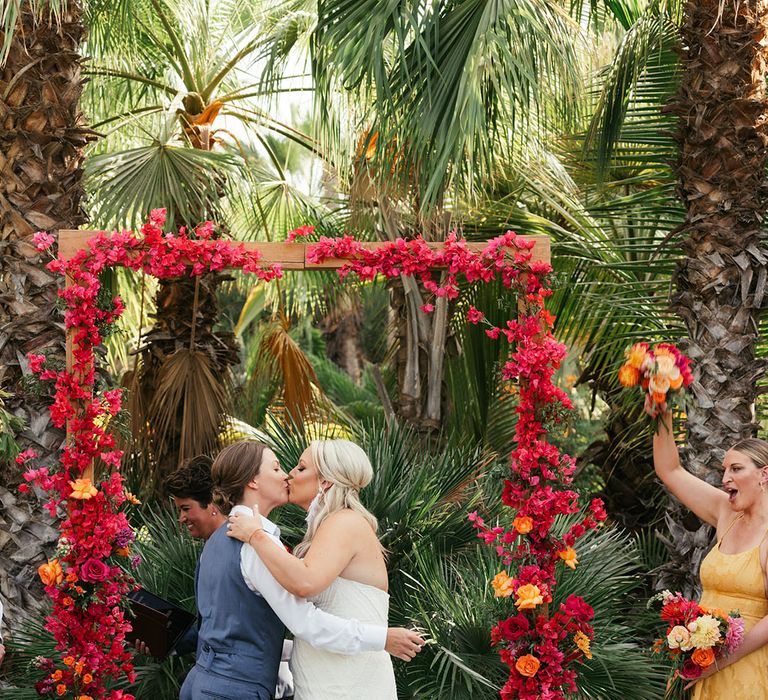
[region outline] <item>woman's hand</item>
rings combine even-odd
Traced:
[[[704,670],[700,676],[694,679],[689,682],[684,686],[684,690],[688,690],[692,688],[699,682],[715,674],[719,669],[715,663],[713,663]]]
[[[239,513],[229,516],[227,528],[227,536],[237,539],[247,544],[255,533],[263,529],[258,506],[254,504],[253,509],[253,516],[245,515]]]

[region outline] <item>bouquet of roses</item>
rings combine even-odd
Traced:
[[[662,605],[660,616],[666,627],[666,635],[656,640],[653,649],[655,653],[665,652],[673,664],[675,670],[667,696],[668,698],[678,679],[684,684],[697,678],[719,659],[733,652],[742,641],[744,634],[744,622],[737,611],[725,612],[719,609],[707,609],[696,602],[686,599],[679,592],[675,593],[666,590],[652,598],[650,602],[661,601]]]
[[[619,370],[619,381],[623,387],[640,387],[645,397],[644,409],[651,417],[656,418],[667,409],[669,396],[682,395],[684,389],[693,382],[693,376],[689,367],[689,359],[673,344],[661,343],[651,347],[649,343],[642,342],[632,345],[625,353],[626,361]]]

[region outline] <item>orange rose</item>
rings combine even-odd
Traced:
[[[516,670],[522,675],[526,677],[532,677],[536,674],[540,667],[540,662],[537,657],[528,654],[523,656],[519,657],[515,665]]]
[[[90,479],[84,478],[86,479],[78,479],[69,483],[72,490],[69,497],[79,500],[88,500],[98,493],[97,489],[94,487]]]
[[[74,599],[68,596],[67,596],[62,599],[62,601],[63,605],[68,606],[70,606],[74,604]],[[71,657],[66,657],[69,658],[73,658]],[[65,662],[66,664],[66,660],[65,658]],[[67,664],[70,665],[72,664]]]
[[[526,584],[518,588],[516,593],[517,597],[515,604],[518,610],[532,609],[543,603],[543,597],[539,588],[532,584]]]
[[[56,686],[56,691],[59,696],[61,696],[65,694],[67,690],[67,686],[63,684],[60,684]]]
[[[683,378],[682,374],[677,377],[678,378],[670,379],[670,385],[671,389],[675,390],[680,389],[683,383]]]
[[[625,387],[632,387],[637,385],[640,379],[640,370],[628,364],[625,364],[620,368],[618,377],[621,385]]]
[[[521,516],[514,518],[513,523],[514,528],[521,534],[528,534],[532,530],[533,526],[533,520],[528,516]]]
[[[47,586],[60,584],[63,580],[64,576],[62,568],[58,560],[54,559],[38,567],[38,573],[43,583]]]
[[[89,684],[92,682],[93,678],[91,674],[87,673],[82,678],[84,684]]]
[[[651,397],[656,404],[663,404],[666,400],[666,393],[656,392],[651,393]]]
[[[56,681],[61,680],[63,676],[63,672],[59,669],[58,669],[50,676],[52,680]]]
[[[63,663],[68,666],[72,666],[75,662],[75,658],[71,656],[67,656],[63,658]]]
[[[558,552],[559,557],[564,561],[565,565],[575,571],[576,566],[578,563],[576,552],[573,548],[567,548],[566,550]]]
[[[85,695],[82,695],[78,696],[77,700],[93,700],[92,696]]]
[[[512,595],[514,591],[513,588],[513,580],[504,572],[499,572],[492,581],[491,584],[495,592],[495,597],[508,597]]]
[[[116,554],[120,555],[118,556],[126,557],[130,556],[130,551],[128,547],[121,547],[116,549]]]
[[[691,656],[693,662],[702,668],[706,668],[713,664],[715,659],[715,654],[712,648],[707,648],[703,649],[696,649]]]

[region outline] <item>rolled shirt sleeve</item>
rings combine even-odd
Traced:
[[[249,588],[263,597],[283,623],[295,636],[316,647],[337,653],[351,655],[362,652],[383,650],[386,644],[387,628],[379,625],[364,624],[355,619],[342,618],[323,611],[307,600],[294,596],[283,588],[272,575],[253,548],[244,544],[241,550],[241,571],[245,581]],[[265,529],[266,534],[279,544],[279,539]]]

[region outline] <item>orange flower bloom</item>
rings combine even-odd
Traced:
[[[528,534],[532,530],[533,526],[533,520],[528,516],[521,516],[514,518],[513,523],[514,528],[521,534]]]
[[[63,598],[62,603],[66,606],[70,606],[74,604],[74,600],[71,597],[67,596]],[[73,658],[71,657],[66,657],[69,658]],[[66,664],[66,659],[65,662]]]
[[[706,648],[704,649],[696,649],[691,656],[693,662],[702,668],[707,668],[715,661],[715,654],[712,648]]]
[[[135,505],[140,505],[141,501],[131,492],[125,489],[125,497],[128,503]]]
[[[43,583],[47,586],[60,584],[63,580],[64,576],[63,571],[58,559],[54,559],[38,567],[38,573]]]
[[[666,400],[666,393],[656,392],[651,393],[651,397],[656,404],[663,404]]]
[[[543,604],[543,597],[539,588],[532,584],[526,584],[518,588],[516,593],[517,597],[515,604],[518,610],[533,609],[538,605]]]
[[[59,696],[61,696],[65,694],[67,690],[67,686],[63,684],[60,684],[56,686],[56,691]]]
[[[77,700],[93,700],[92,696],[86,695],[82,695],[78,696]]]
[[[537,657],[528,654],[518,658],[515,667],[520,674],[526,677],[531,677],[535,675],[539,669],[540,665],[540,662]]]
[[[648,346],[644,343],[636,343],[625,354],[627,360],[626,364],[636,369],[640,369],[648,354]]]
[[[68,666],[72,666],[75,662],[75,660],[73,656],[67,656],[63,659],[63,663]]]
[[[84,684],[89,684],[92,682],[93,678],[91,674],[87,673],[82,678]]]
[[[59,669],[58,669],[52,674],[51,675],[51,679],[55,681],[56,681],[60,680],[63,676],[63,672]]]
[[[683,384],[683,377],[681,373],[677,378],[670,379],[670,389],[676,390],[680,388]]]
[[[73,572],[69,572],[66,576],[66,581],[71,583],[77,581],[77,575]]]
[[[503,571],[497,574],[492,581],[491,584],[495,592],[495,597],[510,597],[513,593],[513,580]]]
[[[74,669],[76,674],[79,675],[82,673],[84,666],[84,662],[82,661],[78,661],[75,665]]]
[[[592,659],[593,657],[590,647],[590,640],[588,636],[581,631],[577,631],[574,637],[574,642],[576,645],[582,652],[587,659]]]
[[[618,377],[621,385],[625,387],[632,387],[637,385],[640,379],[640,370],[628,364],[625,364],[620,368]]]
[[[120,556],[124,557],[128,557],[130,555],[130,551],[128,547],[121,547],[116,549],[116,553]]]
[[[558,553],[560,558],[564,561],[565,565],[575,571],[576,566],[578,563],[576,552],[573,548],[567,548],[567,549]]]
[[[87,500],[94,496],[99,492],[97,490],[93,485],[90,479],[78,479],[69,483],[72,490],[69,497],[80,500]]]

